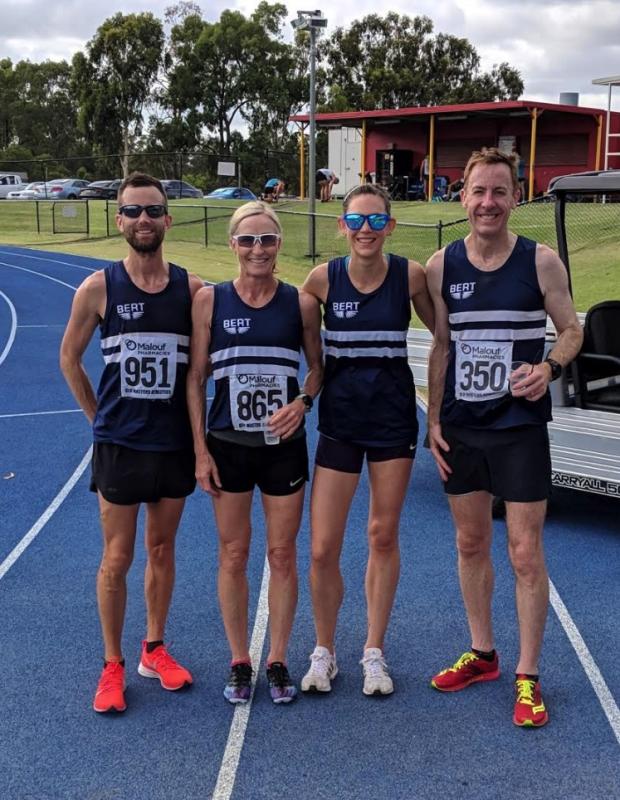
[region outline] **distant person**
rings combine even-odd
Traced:
[[[285,188],[285,183],[278,178],[271,178],[265,182],[263,190],[263,199],[267,202],[278,202],[281,194]]]
[[[432,255],[425,272],[435,307],[435,333],[429,360],[428,436],[454,519],[460,583],[472,644],[453,664],[437,673],[430,682],[435,689],[448,692],[459,691],[474,683],[495,680],[500,676],[499,658],[495,648],[491,611],[494,577],[491,555],[493,496],[505,500],[508,550],[515,578],[520,648],[515,671],[515,698],[513,721],[517,726],[540,727],[549,721],[539,682],[539,662],[549,601],[549,582],[543,550],[543,527],[551,484],[551,464],[547,424],[551,418],[550,384],[577,355],[584,337],[570,295],[566,269],[553,249],[512,233],[507,224],[519,198],[516,167],[512,156],[492,147],[472,154],[465,168],[462,203],[468,215],[470,234]],[[544,356],[547,314],[558,335],[548,355]]]
[[[446,193],[443,200],[456,202],[460,200],[461,196],[461,191],[464,186],[464,179],[461,177],[450,183],[447,188]]]
[[[520,201],[522,202],[526,201],[525,172],[525,163],[518,150],[516,145],[514,145],[512,151],[512,156],[515,162],[519,189],[520,191]]]
[[[316,171],[316,183],[319,196],[321,202],[327,202],[331,199],[333,186],[339,183],[339,179],[331,169],[327,168],[323,168]]]
[[[95,712],[125,711],[125,665],[121,642],[127,594],[126,577],[133,558],[139,505],[146,504],[145,539],[147,558],[145,577],[147,628],[138,669],[141,676],[158,679],[164,689],[176,690],[192,683],[191,673],[175,661],[164,646],[164,630],[175,580],[175,538],[186,497],[195,489],[194,458],[191,429],[186,404],[186,376],[191,328],[191,301],[203,281],[164,259],[162,245],[171,223],[163,184],[148,175],[134,172],[119,186],[116,225],[129,245],[129,255],[86,278],[77,291],[61,347],[61,368],[70,388],[93,428],[94,442],[91,489],[97,492],[103,536],[103,555],[97,578],[97,598],[104,643],[104,665],[93,703]],[[96,396],[81,360],[97,326],[101,334],[101,348],[105,365]]]
[[[420,175],[424,185],[424,189],[425,199],[429,199],[431,191],[430,184],[430,157],[427,153],[424,158],[421,164],[420,169]]]
[[[223,695],[231,704],[244,704],[250,700],[253,667],[250,656],[248,636],[248,584],[246,572],[252,532],[251,515],[255,487],[259,490],[265,520],[267,556],[270,568],[268,597],[270,641],[266,673],[271,698],[275,704],[290,703],[298,693],[287,667],[287,650],[297,602],[296,540],[300,524],[308,472],[308,461],[304,420],[321,385],[323,373],[319,306],[314,297],[278,279],[275,272],[282,239],[282,225],[272,208],[256,200],[239,207],[230,219],[229,240],[238,262],[238,274],[233,280],[200,289],[193,304],[194,325],[187,392],[196,456],[196,476],[200,487],[212,497],[219,538],[218,594],[223,621],[231,653],[230,675]],[[205,383],[211,368],[215,384],[214,398],[208,409],[208,434],[205,429]],[[298,382],[301,348],[308,367],[301,390]]]

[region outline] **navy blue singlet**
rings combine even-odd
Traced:
[[[324,325],[325,375],[319,406],[319,431],[328,437],[370,447],[387,447],[416,442],[418,429],[414,383],[407,356],[407,336],[411,314],[407,259],[389,254],[387,274],[381,286],[369,293],[363,293],[356,289],[349,278],[346,258],[333,259],[328,265],[329,288],[324,310]]]
[[[292,401],[300,393],[297,378],[299,368],[303,329],[297,288],[280,281],[272,299],[264,306],[257,308],[248,305],[240,298],[232,281],[214,286],[214,303],[209,351],[215,382],[215,396],[209,408],[208,421],[209,430],[231,430],[260,433],[265,430],[268,417],[284,405]]]
[[[97,410],[93,425],[94,441],[114,443],[138,450],[168,451],[192,448],[192,436],[186,404],[186,379],[191,329],[191,298],[187,271],[173,264],[169,264],[169,282],[165,289],[155,294],[143,291],[132,282],[123,264],[120,260],[104,269],[107,298],[105,315],[100,324],[101,347],[105,365],[97,392]]]
[[[449,313],[450,350],[441,415],[442,422],[473,428],[498,429],[545,423],[551,419],[551,404],[549,392],[537,402],[512,397],[509,388],[509,377],[512,361],[536,363],[543,360],[547,317],[536,271],[536,242],[519,236],[507,261],[499,268],[489,271],[478,269],[468,259],[464,239],[453,242],[445,249],[442,294]]]

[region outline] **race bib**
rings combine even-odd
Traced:
[[[241,374],[229,376],[230,412],[233,428],[240,431],[264,431],[267,427],[267,422],[270,416],[285,405],[287,396],[287,376],[275,375],[263,375]]]
[[[455,346],[456,351],[455,374],[455,395],[457,399],[472,402],[484,401],[498,398],[503,396],[509,392],[509,378],[513,347],[512,342],[498,342],[456,341]]]
[[[173,334],[147,333],[142,332],[133,334],[121,334],[120,370],[121,397],[150,400],[165,400],[171,397],[175,387],[177,363],[177,337]]]

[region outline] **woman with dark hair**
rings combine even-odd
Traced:
[[[311,667],[302,682],[302,691],[328,692],[338,670],[334,647],[337,618],[344,592],[339,562],[348,515],[365,456],[371,485],[368,530],[369,555],[365,582],[368,618],[368,630],[362,658],[365,695],[389,694],[394,690],[383,652],[384,640],[399,576],[399,519],[410,477],[418,433],[414,384],[406,353],[412,300],[418,315],[431,330],[435,322],[422,267],[417,262],[383,252],[385,242],[397,223],[390,215],[390,199],[382,187],[367,183],[352,190],[346,197],[338,226],[349,242],[350,254],[315,267],[302,287],[323,304],[325,367],[324,383],[319,406],[319,440],[316,455],[311,504],[312,548],[311,585],[317,644],[311,656]]]

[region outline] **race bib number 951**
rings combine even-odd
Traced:
[[[264,431],[267,427],[268,418],[285,405],[287,396],[287,377],[278,375],[261,375],[244,374],[229,376],[230,411],[232,423],[235,430],[254,431]]]
[[[139,334],[123,334],[121,338],[120,370],[121,390],[121,397],[159,400],[168,399],[172,396],[175,386],[177,362],[177,340],[174,334],[141,333]]]
[[[512,356],[512,342],[476,342],[456,341],[455,384],[455,395],[457,399],[474,402],[494,399],[505,395],[509,390],[508,381]]]

